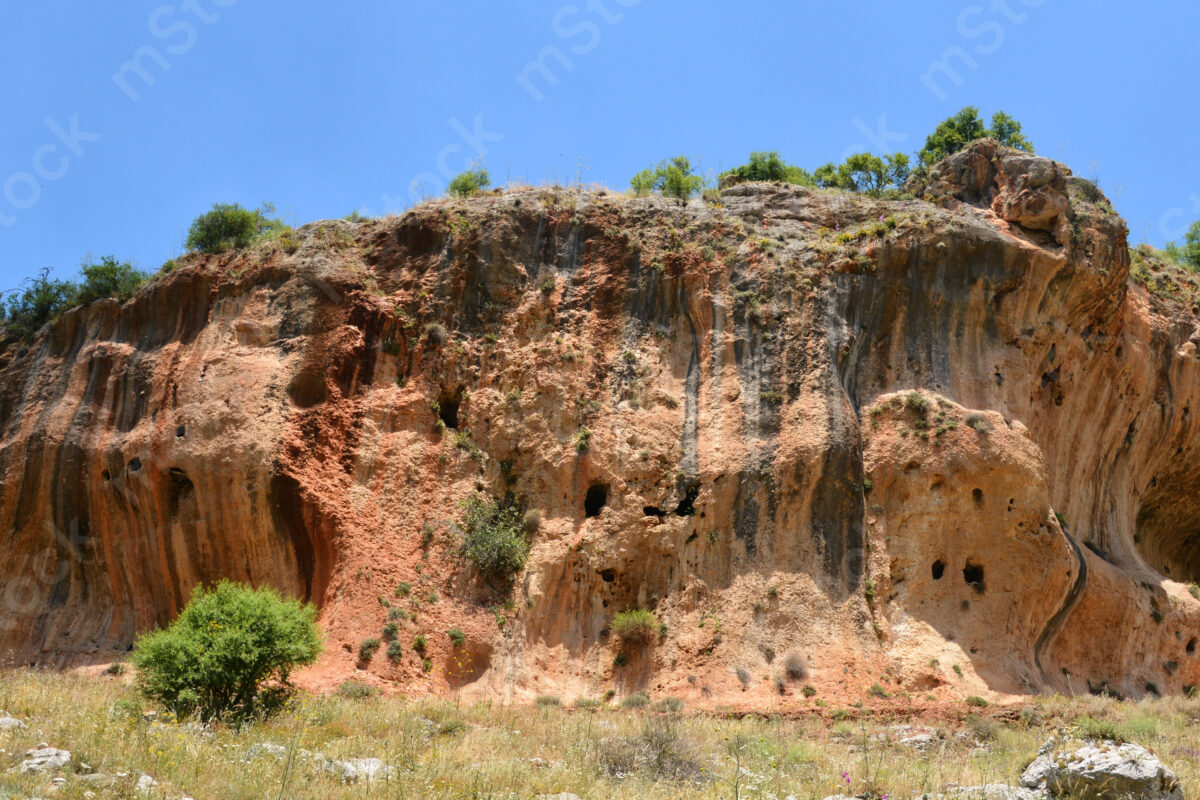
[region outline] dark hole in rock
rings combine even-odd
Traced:
[[[1186,652],[1190,654],[1195,652],[1197,642],[1197,638],[1193,638],[1188,641],[1186,648]]]
[[[600,571],[600,575],[603,581],[607,583],[612,583],[615,579],[616,573],[614,569],[605,569]]]
[[[943,577],[945,568],[944,562],[939,559],[933,562],[931,570],[933,579],[935,580],[939,580]]]
[[[185,426],[179,425],[176,429],[176,436],[181,438],[185,436]]]
[[[654,506],[643,506],[643,512],[645,516],[656,516],[662,518],[665,514],[665,512]]]
[[[455,429],[459,428],[459,412],[462,396],[462,388],[460,387],[451,392],[444,391],[438,399],[438,415],[445,427]]]
[[[102,473],[102,480],[107,481],[111,480],[110,479],[110,472],[107,470],[103,470]]]
[[[688,487],[684,497],[678,505],[674,513],[678,516],[687,516],[695,514],[694,504],[699,492],[699,485],[693,485]]]
[[[982,504],[983,500],[983,493],[981,489],[975,488],[972,492],[973,501],[977,504]]]
[[[141,465],[140,458],[135,457],[128,462],[128,468],[131,472],[135,472],[141,469]]]
[[[597,484],[588,488],[585,498],[584,505],[586,517],[594,517],[598,516],[605,505],[608,497],[608,486],[603,484]]]
[[[964,581],[978,592],[982,593],[984,589],[984,570],[983,566],[975,562],[968,560],[962,571]]]

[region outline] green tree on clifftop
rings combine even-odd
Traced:
[[[922,165],[930,165],[962,149],[972,141],[987,137],[995,139],[1002,145],[1033,153],[1033,144],[1021,133],[1021,124],[1003,111],[998,111],[993,115],[991,126],[986,128],[975,106],[967,106],[949,118],[940,123],[928,137],[919,155]]]

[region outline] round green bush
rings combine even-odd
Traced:
[[[238,204],[228,204],[216,203],[210,211],[196,218],[190,227],[186,241],[187,249],[207,253],[217,253],[232,249],[244,249],[260,238],[289,230],[282,221],[270,217],[274,209],[269,203],[257,210],[246,209]]]
[[[177,620],[167,628],[139,637],[131,659],[138,670],[138,682],[143,693],[182,717],[197,713],[204,721],[217,718],[237,721],[271,712],[290,692],[289,675],[295,667],[314,663],[322,650],[322,637],[315,623],[316,608],[296,600],[285,600],[271,588],[251,588],[225,580],[208,589],[199,586]]]

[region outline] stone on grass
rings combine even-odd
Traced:
[[[1027,768],[1021,778],[1022,786],[1033,789],[1042,789],[1054,796],[1069,796],[1078,800],[1184,800],[1180,784],[1175,774],[1143,747],[1130,743],[1119,744],[1112,741],[1091,741],[1072,751],[1057,751],[1052,747],[1044,747],[1041,753]]]
[[[71,752],[50,747],[43,747],[27,751],[25,760],[21,764],[19,769],[20,773],[43,772],[61,769],[69,764],[71,760]]]

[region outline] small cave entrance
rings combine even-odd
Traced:
[[[694,515],[696,512],[694,505],[696,499],[699,493],[699,484],[693,484],[688,486],[683,497],[674,512],[678,516],[682,517]]]
[[[588,488],[585,496],[584,503],[585,517],[597,517],[607,503],[609,488],[607,484],[594,484]]]
[[[972,492],[973,501],[978,505],[982,505],[983,501],[983,493],[981,489],[975,488]]]
[[[1200,479],[1200,459],[1193,448],[1180,454],[1176,451],[1174,469],[1168,473],[1160,473],[1148,483],[1137,513],[1133,542],[1140,556],[1149,567],[1182,583],[1200,582],[1200,494],[1194,490]]]
[[[1186,647],[1186,652],[1189,654],[1194,654],[1196,649],[1197,643],[1197,638],[1193,637],[1187,642]]]
[[[984,566],[972,560],[968,560],[962,570],[964,582],[973,588],[976,592],[983,593],[985,588],[984,577]]]
[[[453,429],[459,429],[459,412],[463,394],[463,390],[461,386],[451,390],[443,390],[437,401],[437,412],[439,418],[446,428]]]
[[[939,559],[933,562],[931,566],[931,572],[933,580],[939,580],[943,577],[945,569],[945,563]]]

